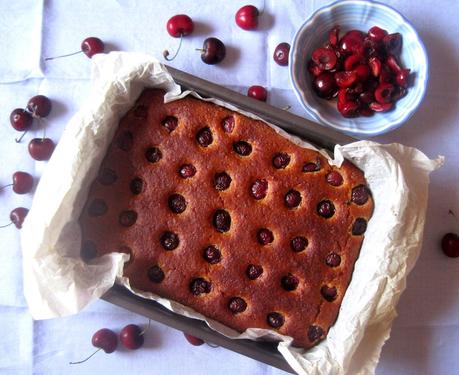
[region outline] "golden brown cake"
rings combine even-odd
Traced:
[[[341,302],[352,275],[354,265],[359,253],[367,223],[373,211],[373,202],[362,172],[346,160],[340,169],[330,165],[318,152],[296,145],[265,124],[219,106],[190,97],[164,104],[162,91],[149,89],[144,91],[134,106],[123,118],[101,166],[99,176],[92,184],[86,205],[80,219],[82,234],[82,257],[87,260],[115,251],[128,252],[132,259],[125,265],[124,272],[135,289],[154,293],[179,302],[240,332],[250,328],[266,328],[293,337],[295,346],[309,348],[324,338],[337,317]]]

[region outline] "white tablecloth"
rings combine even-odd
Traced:
[[[47,122],[47,135],[57,141],[67,122],[85,100],[89,87],[90,60],[83,55],[43,63],[43,57],[77,51],[84,37],[97,36],[107,42],[109,49],[146,52],[161,58],[163,49],[175,50],[179,41],[168,36],[165,26],[167,19],[174,14],[185,13],[192,17],[196,26],[194,33],[185,39],[181,53],[172,66],[243,92],[251,85],[260,84],[269,88],[269,103],[281,107],[291,104],[293,112],[305,116],[290,87],[287,68],[276,65],[272,59],[273,48],[281,41],[291,41],[295,31],[312,11],[327,2],[322,0],[276,1],[252,1],[259,9],[264,8],[258,31],[243,31],[234,24],[234,14],[246,1],[195,1],[101,0],[90,2],[63,0],[21,0],[17,2],[0,1],[0,113],[4,123],[0,128],[1,155],[0,164],[0,185],[8,184],[15,170],[25,170],[39,178],[46,163],[32,161],[27,152],[27,141],[17,144],[13,141],[17,134],[10,126],[8,119],[12,109],[24,106],[29,98],[39,93],[48,95],[53,101],[53,110]],[[408,281],[408,287],[399,304],[399,316],[395,322],[391,337],[383,349],[377,374],[459,374],[459,296],[456,291],[459,284],[459,260],[446,258],[440,250],[439,242],[443,233],[457,229],[459,225],[447,214],[449,208],[459,213],[459,133],[457,126],[459,115],[459,40],[456,35],[459,4],[453,0],[413,2],[393,0],[387,2],[402,12],[417,28],[427,47],[431,63],[428,93],[419,111],[402,128],[374,139],[380,142],[399,142],[419,148],[432,158],[440,154],[446,155],[446,166],[432,174],[427,224],[422,254]],[[99,328],[106,327],[118,330],[128,323],[147,324],[145,319],[101,301],[94,304],[76,316],[46,321],[33,321],[28,313],[22,290],[22,257],[19,246],[19,232],[12,226],[1,230],[0,277],[0,374],[127,374],[182,374],[279,374],[283,372],[221,348],[192,347],[184,339],[181,333],[154,322],[146,337],[146,347],[134,352],[119,351],[109,356],[100,352],[85,364],[70,367],[67,362],[80,359],[92,352],[91,335]],[[228,53],[222,65],[208,66],[202,63],[196,50],[207,36],[216,36],[225,42]],[[9,189],[0,191],[0,223],[7,223],[10,210],[18,206],[30,207],[32,194],[18,196]],[[35,130],[25,137],[41,134],[41,130]]]

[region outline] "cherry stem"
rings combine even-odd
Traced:
[[[258,11],[260,17],[264,12],[265,10],[265,1],[263,1],[263,4],[261,10]]]
[[[141,336],[145,334],[145,332],[149,330],[150,329],[151,319],[148,320],[148,325],[140,334]]]
[[[42,126],[43,130],[43,133],[42,140],[43,142],[46,137],[46,125],[44,119],[40,117],[38,117],[38,121],[41,126]]]
[[[81,361],[75,362],[69,362],[70,365],[80,364],[85,362],[95,355],[98,352],[103,348],[100,348],[97,350],[88,357],[85,359]]]
[[[6,185],[2,187],[0,187],[0,191],[6,188],[15,185],[12,183],[7,185]]]
[[[71,56],[84,52],[82,51],[79,51],[72,53],[58,56],[45,58],[44,60],[46,61],[53,60],[59,58]]]
[[[21,141],[28,131],[29,130],[25,130],[19,138],[15,138],[15,142],[18,143],[22,142]]]
[[[0,228],[4,228],[9,226],[13,224],[13,222],[11,222],[8,224],[0,226]]]
[[[179,52],[181,48],[183,36],[183,32],[181,35],[180,33],[180,40],[178,48],[176,52],[172,58],[169,58],[169,51],[167,50],[166,49],[163,53],[164,58],[168,61],[171,61],[175,59]]]

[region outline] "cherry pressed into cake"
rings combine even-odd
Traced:
[[[135,290],[148,291],[179,302],[240,332],[250,328],[266,328],[293,337],[295,346],[309,348],[325,338],[330,327],[335,321],[361,247],[364,233],[373,210],[373,201],[362,172],[346,160],[340,168],[333,166],[318,152],[300,147],[278,134],[270,126],[219,106],[190,97],[163,104],[163,91],[149,89],[144,91],[134,106],[122,119],[95,181],[91,186],[86,204],[80,219],[83,240],[81,254],[86,261],[111,252],[127,252],[132,258],[125,265],[124,272]]]

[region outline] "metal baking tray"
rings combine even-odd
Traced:
[[[277,343],[259,342],[244,339],[238,340],[230,339],[212,330],[202,321],[181,316],[165,308],[155,301],[144,299],[133,294],[122,286],[114,285],[102,298],[111,303],[176,329],[183,331],[200,338],[207,342],[220,346],[259,361],[291,373],[295,373],[282,356],[277,350]],[[167,67],[175,81],[185,89],[194,90],[204,97],[214,97],[231,104],[241,109],[257,115],[267,121],[321,148],[325,148],[332,152],[336,144],[346,144],[357,140],[355,139],[286,111],[248,97],[213,83],[171,67]]]

